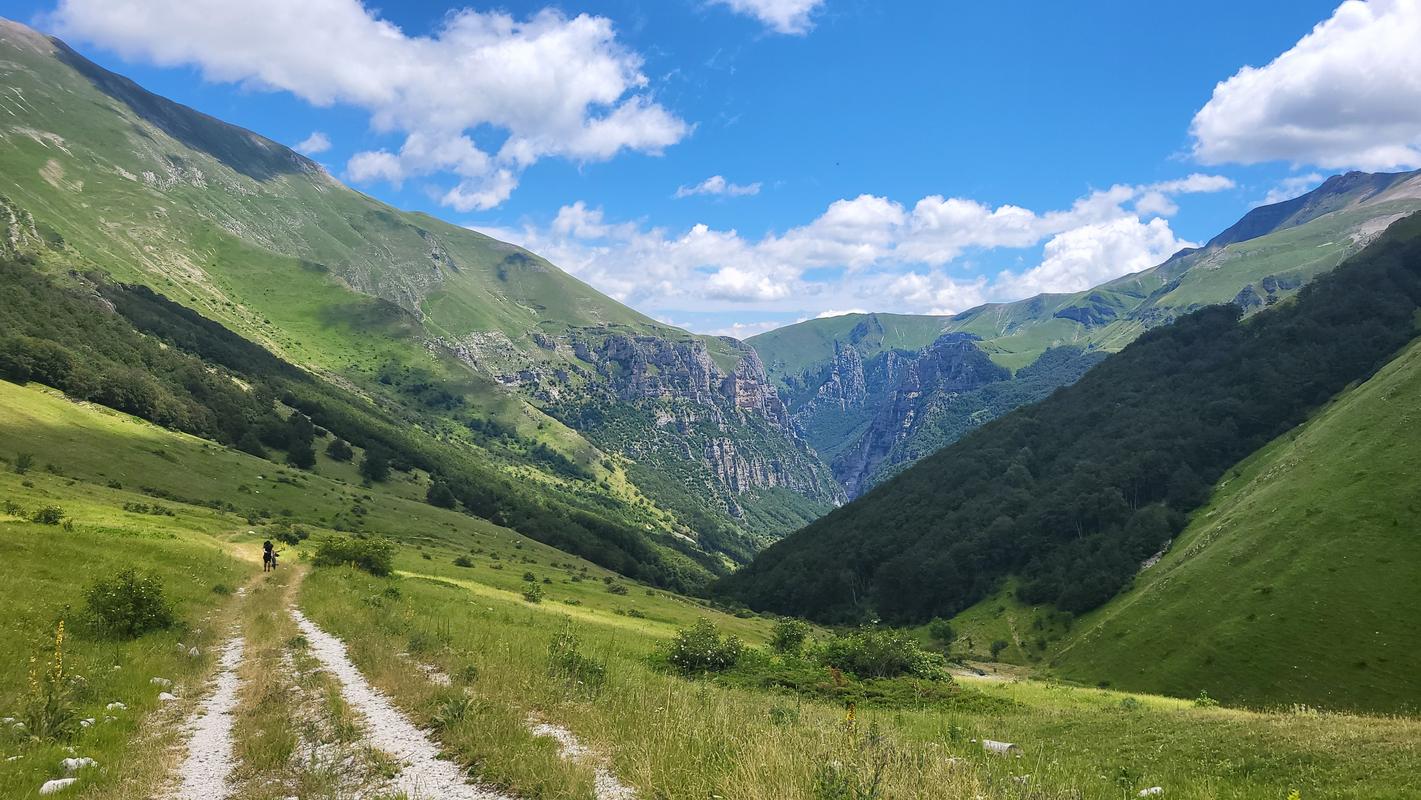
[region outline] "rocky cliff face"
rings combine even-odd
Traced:
[[[863,434],[833,460],[831,468],[850,496],[856,496],[867,488],[869,479],[895,446],[912,435],[929,403],[975,390],[989,383],[1009,379],[1010,373],[990,360],[977,344],[977,337],[966,334],[947,334],[917,354],[903,354],[893,351],[881,354],[870,371],[876,381],[881,381],[883,402],[876,407]]]

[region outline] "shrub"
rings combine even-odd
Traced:
[[[718,672],[731,668],[739,661],[744,649],[741,641],[733,635],[722,636],[713,623],[701,617],[691,627],[680,629],[670,644],[666,657],[669,663],[683,672]]]
[[[878,628],[864,628],[850,634],[839,636],[824,644],[817,655],[824,665],[849,672],[861,678],[888,678],[904,675],[911,675],[932,680],[947,679],[945,660],[939,655],[923,650],[911,636],[897,630]]]
[[[617,583],[612,583],[607,586],[607,592],[617,595],[627,595],[629,591],[627,587],[623,584]]]
[[[526,582],[536,582],[537,579],[535,573],[528,571],[523,574],[523,580]]]
[[[1201,690],[1200,694],[1193,702],[1194,706],[1200,708],[1213,708],[1218,706],[1219,702],[1210,696],[1207,691]]]
[[[359,466],[360,475],[371,483],[379,483],[388,479],[390,471],[389,456],[377,446],[370,446],[367,450]]]
[[[326,448],[326,455],[333,460],[340,462],[349,462],[353,456],[353,452],[349,445],[342,439],[336,438]]]
[[[429,487],[426,494],[426,501],[431,505],[442,508],[451,509],[455,508],[457,501],[455,496],[448,484],[437,478]]]
[[[562,631],[551,640],[549,647],[549,671],[551,675],[562,678],[586,692],[595,692],[603,687],[606,681],[606,665],[582,654],[580,650],[580,640],[570,628]]]
[[[948,621],[941,618],[936,618],[928,625],[928,632],[932,639],[944,646],[951,644],[956,639],[956,632]]]
[[[53,505],[49,505],[35,511],[31,517],[32,521],[37,524],[56,525],[60,524],[64,518],[64,512],[62,508]]]
[[[545,596],[542,586],[536,583],[528,583],[522,591],[523,599],[529,603],[536,604],[541,603]]]
[[[997,659],[1001,652],[1008,647],[1008,642],[1001,639],[997,639],[992,642],[990,646],[991,657],[993,660]]]
[[[328,537],[319,541],[313,563],[317,566],[336,566],[349,564],[377,576],[388,576],[393,572],[394,543],[380,538]]]
[[[475,565],[472,559],[466,555],[461,555],[454,558],[452,563],[456,566],[464,568],[471,568]]]
[[[89,613],[98,628],[105,633],[129,639],[138,637],[145,633],[170,627],[174,622],[173,613],[164,595],[161,582],[156,576],[140,574],[132,568],[126,568],[110,578],[97,581],[86,592],[86,601]]]
[[[23,475],[27,473],[33,466],[34,462],[34,458],[33,454],[27,453],[18,454],[13,466],[13,470],[16,474]]]
[[[776,623],[773,629],[771,647],[777,652],[796,655],[801,652],[809,632],[809,626],[805,622],[795,619],[785,619]]]

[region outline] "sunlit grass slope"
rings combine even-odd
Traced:
[[[1162,560],[1136,578],[1135,587],[1077,623],[1073,637],[1051,659],[1063,676],[1191,697],[1203,689],[1222,700],[1258,704],[1301,702],[1329,708],[1392,710],[1421,706],[1421,537],[1416,526],[1421,510],[1421,436],[1421,345],[1416,343],[1374,377],[1340,397],[1309,422],[1269,445],[1230,473]]]

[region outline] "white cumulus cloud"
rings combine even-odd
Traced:
[[[971,199],[929,196],[909,207],[888,197],[868,195],[836,200],[810,222],[756,239],[698,224],[681,232],[629,222],[609,222],[602,211],[579,202],[563,207],[550,224],[504,229],[476,228],[539,253],[619,299],[653,312],[658,309],[730,310],[748,308],[820,315],[841,314],[845,308],[922,313],[954,313],[988,301],[1019,299],[1038,292],[1072,292],[1158,263],[1190,243],[1174,235],[1166,217],[1172,212],[1144,214],[1139,207],[1151,196],[1169,198],[1193,192],[1218,191],[1233,187],[1233,181],[1216,176],[1193,175],[1178,180],[1144,185],[1117,185],[1082,196],[1065,209],[1039,212],[1013,205],[991,207]],[[991,276],[959,274],[948,268],[967,252],[1026,248],[1042,245],[1042,259],[1028,267]]]
[[[310,135],[300,142],[293,146],[294,150],[308,156],[312,156],[329,150],[331,146],[331,142],[328,136],[324,133],[320,131],[313,131]]]
[[[726,6],[733,11],[756,19],[773,31],[784,34],[802,35],[808,32],[812,26],[812,15],[823,4],[824,0],[711,0],[714,4]]]
[[[684,198],[700,195],[736,197],[758,195],[763,185],[759,182],[748,184],[736,184],[728,181],[722,175],[715,175],[698,184],[690,186],[680,186],[675,193],[675,198]]]
[[[351,180],[399,180],[449,173],[455,182],[442,190],[442,202],[462,211],[499,205],[515,189],[521,172],[544,157],[560,157],[580,161],[606,160],[625,150],[656,153],[686,137],[690,126],[650,97],[641,57],[618,42],[610,19],[584,14],[571,17],[550,8],[522,19],[503,12],[451,11],[431,36],[411,36],[356,0],[245,0],[62,0],[50,19],[61,33],[111,48],[127,58],[168,66],[196,65],[208,80],[239,83],[257,89],[287,91],[315,105],[346,104],[367,110],[375,131],[403,135],[401,147],[355,154],[346,167]],[[484,127],[506,134],[496,152],[484,152],[468,134]]]
[[[1191,127],[1194,157],[1207,164],[1282,161],[1326,167],[1377,170],[1421,166],[1421,0],[1347,0],[1290,49],[1263,67],[1246,66],[1216,87],[1210,100],[1194,117]]]

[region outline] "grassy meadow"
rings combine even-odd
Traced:
[[[562,760],[553,741],[528,733],[530,716],[565,726],[604,757],[618,777],[648,798],[1124,798],[1158,785],[1172,798],[1285,798],[1295,788],[1301,797],[1404,798],[1421,792],[1413,767],[1421,753],[1421,723],[1414,719],[1197,707],[1189,701],[1032,681],[960,679],[948,699],[865,704],[852,717],[841,702],[672,673],[655,655],[677,630],[703,617],[745,640],[765,661],[772,619],[729,615],[695,600],[648,588],[483,521],[425,504],[423,475],[395,473],[391,482],[363,487],[351,467],[322,458],[313,473],[295,471],[100,408],[71,402],[49,389],[1,383],[0,500],[0,549],[7,568],[0,599],[11,610],[0,649],[0,712],[18,717],[28,698],[28,658],[48,659],[58,618],[66,619],[65,668],[87,679],[74,713],[97,721],[65,743],[37,743],[7,731],[0,759],[0,797],[32,798],[69,755],[93,757],[99,766],[81,771],[72,797],[148,798],[176,762],[181,717],[199,698],[224,632],[239,624],[249,643],[236,729],[239,797],[337,797],[351,786],[316,753],[349,752],[350,773],[377,777],[392,770],[379,754],[360,750],[357,722],[330,682],[312,667],[284,607],[294,601],[321,626],[345,639],[358,667],[481,779],[528,798],[591,798],[593,766]],[[124,642],[102,637],[83,624],[84,591],[91,582],[132,564],[159,576],[177,614],[176,627]],[[380,579],[348,568],[310,568],[304,555],[339,523],[398,541],[394,576]],[[260,540],[295,525],[311,537],[286,549],[286,568],[268,577],[253,562]],[[577,669],[551,657],[550,644],[565,633],[576,638]],[[989,756],[980,747],[984,737],[1020,744],[1021,758]],[[61,525],[27,522],[34,511],[53,505],[63,510]],[[162,705],[151,677],[172,679],[178,702]],[[24,475],[14,471],[22,453],[34,454]],[[176,650],[178,641],[201,650],[197,659]],[[105,712],[117,700],[127,711]],[[537,586],[540,602],[524,599]]]

